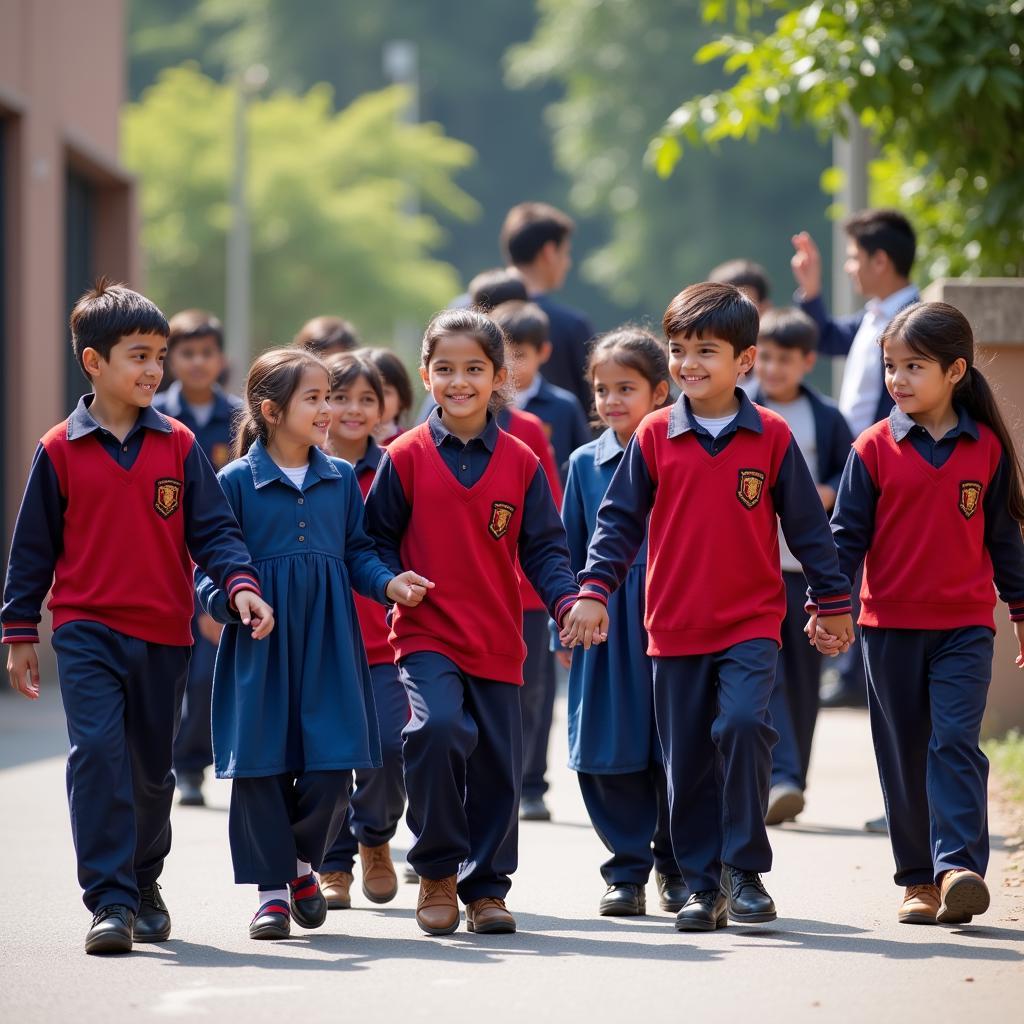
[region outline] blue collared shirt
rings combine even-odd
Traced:
[[[494,416],[488,413],[486,425],[480,434],[466,442],[462,441],[449,430],[443,420],[441,407],[437,406],[431,412],[427,421],[432,438],[444,462],[463,486],[468,488],[474,486],[483,476],[497,443],[499,429]]]

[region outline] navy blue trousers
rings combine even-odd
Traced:
[[[764,821],[770,781],[771,751],[778,735],[770,725],[768,707],[777,662],[778,644],[768,639],[746,641],[712,654],[654,659],[654,698],[657,729],[665,756],[672,848],[681,872],[690,892],[718,889],[723,862],[742,870],[765,872],[771,869],[772,853]]]
[[[303,860],[319,870],[329,844],[344,822],[348,804],[348,771],[322,771],[304,773],[233,779],[229,816],[229,837],[235,880],[239,884],[256,884],[263,889],[282,888],[297,876],[297,860]]]
[[[70,744],[66,775],[71,824],[84,903],[91,912],[116,903],[139,909],[139,888],[153,884],[160,875],[171,844],[170,814],[173,798],[172,750],[188,668],[190,648],[150,643],[125,635],[95,621],[74,621],[57,628],[53,640]]]
[[[801,789],[806,788],[813,738],[819,707],[821,655],[809,642],[803,630],[809,616],[804,609],[806,598],[806,582],[802,573],[783,572],[787,601],[787,614],[782,626],[782,647],[779,652],[775,683],[769,705],[772,724],[779,736],[778,743],[773,749],[772,784],[787,782]]]
[[[520,692],[524,738],[524,757],[522,790],[523,796],[543,796],[549,787],[546,778],[548,749],[555,700],[556,682],[554,655],[550,649],[549,614],[543,610],[523,612],[523,636],[527,651],[524,667],[524,686]]]
[[[987,809],[988,761],[978,745],[990,678],[995,635],[986,627],[967,627],[953,630],[920,631],[862,627],[872,734],[896,867],[894,879],[898,886],[931,883],[949,868],[967,868],[984,876],[989,856]]]
[[[617,774],[600,774],[578,773],[579,784],[589,816],[599,837],[612,856],[601,865],[601,874],[608,885],[631,883],[645,885],[653,868],[663,875],[676,876],[680,874],[672,851],[666,777],[663,765],[652,763],[646,771]]]
[[[321,867],[325,871],[352,871],[359,844],[369,847],[380,846],[390,841],[395,833],[405,807],[405,793],[402,732],[409,719],[409,702],[395,664],[383,664],[370,667],[381,744],[382,767],[374,769],[361,769],[354,772],[354,783],[347,818],[330,846]]]
[[[217,647],[202,636],[197,627],[198,614],[193,621],[193,635],[195,639],[178,730],[175,740],[173,753],[174,769],[177,774],[201,774],[213,761],[212,745],[211,708],[213,678]]]
[[[401,659],[400,675],[409,697],[411,717],[403,733],[406,786],[409,800],[408,823],[415,839],[406,859],[420,876],[433,880],[458,875],[458,894],[465,904],[484,897],[505,898],[518,862],[518,810],[522,764],[523,738],[519,686],[466,675],[450,659],[433,652],[418,652]]]

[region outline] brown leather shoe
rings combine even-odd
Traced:
[[[504,900],[496,898],[483,898],[470,902],[466,907],[467,925],[468,931],[484,934],[512,933],[516,932],[516,921],[512,914],[507,910]]]
[[[920,924],[935,924],[940,901],[939,889],[934,883],[910,885],[906,887],[904,897],[898,913],[898,919],[900,923]]]
[[[327,902],[328,909],[351,909],[350,888],[354,877],[350,872],[335,871],[321,872],[320,879],[321,891]]]
[[[457,876],[453,875],[442,879],[429,879],[421,877],[416,915],[417,924],[427,933],[433,935],[444,935],[453,933],[458,928],[460,913],[457,898]]]
[[[365,897],[373,903],[380,904],[390,902],[398,893],[398,882],[396,872],[391,859],[388,842],[379,846],[370,847],[359,844],[359,852],[362,868],[362,890]]]
[[[941,905],[937,913],[937,922],[944,924],[960,924],[969,923],[975,915],[983,914],[989,908],[990,896],[985,881],[980,875],[967,869],[951,869],[944,873],[940,882]]]

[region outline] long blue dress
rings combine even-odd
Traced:
[[[569,768],[590,774],[621,774],[645,771],[652,762],[661,763],[662,757],[654,726],[653,691],[653,662],[646,654],[648,639],[644,625],[647,543],[646,538],[621,587],[611,595],[608,605],[610,628],[607,641],[586,651],[578,647],[573,653],[568,686]],[[562,512],[573,571],[579,573],[586,565],[587,549],[594,530],[599,507],[624,451],[611,427],[593,441],[578,448],[570,458]]]
[[[254,558],[264,596],[275,611],[276,626],[268,638],[254,641],[211,579],[196,570],[196,587],[203,609],[226,626],[219,646],[214,676],[212,721],[215,771],[219,778],[256,777],[381,766],[381,752],[371,680],[350,587],[385,604],[384,591],[393,574],[380,560],[365,530],[363,500],[352,466],[312,448],[308,470],[300,490],[290,481],[257,440],[245,456],[227,465],[218,476]]]

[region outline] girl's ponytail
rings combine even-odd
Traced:
[[[232,455],[234,459],[242,458],[261,434],[260,424],[253,417],[248,408],[241,410],[236,429]]]

